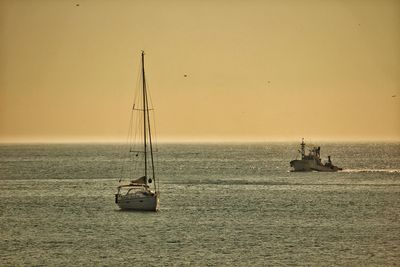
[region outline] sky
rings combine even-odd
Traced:
[[[131,105],[139,74],[141,49],[146,52],[146,72],[149,90],[152,96],[158,141],[280,141],[301,139],[347,141],[400,140],[400,1],[380,0],[344,1],[284,0],[268,1],[204,0],[138,1],[0,0],[0,142],[123,141],[127,137]]]

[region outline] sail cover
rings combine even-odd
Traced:
[[[146,179],[147,177],[145,176],[143,176],[135,180],[133,180],[130,182],[133,184],[146,184]]]

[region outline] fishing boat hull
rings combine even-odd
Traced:
[[[311,159],[309,160],[294,160],[290,162],[290,166],[294,168],[293,169],[292,171],[297,172],[308,172],[312,171],[327,172],[335,172],[343,169],[333,165],[322,165],[317,163],[315,159]]]
[[[127,194],[126,195],[116,194],[115,197],[115,201],[121,210],[142,211],[157,211],[159,208],[159,198],[158,194],[149,195],[145,195]]]

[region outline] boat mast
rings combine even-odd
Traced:
[[[302,138],[301,149],[301,153],[302,159],[304,159],[305,153],[305,147],[304,138]]]
[[[146,93],[147,95],[146,88],[145,76],[144,65],[144,52],[143,50],[141,55],[142,63],[142,79],[143,99],[143,111],[144,133],[144,170],[145,182],[147,185],[147,147],[146,126]]]

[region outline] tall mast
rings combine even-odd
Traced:
[[[147,183],[147,139],[146,134],[147,130],[146,121],[146,108],[147,110],[146,103],[146,94],[147,96],[146,87],[145,77],[144,64],[144,52],[143,50],[141,55],[142,63],[142,79],[143,99],[143,111],[144,133],[144,170],[146,179],[146,185]]]

